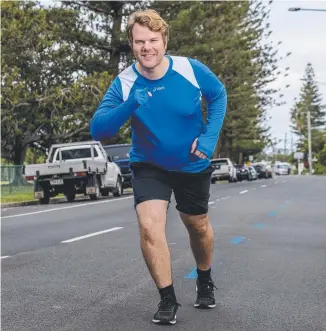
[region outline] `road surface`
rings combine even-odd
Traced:
[[[210,203],[210,215],[215,234],[215,251],[213,267],[213,278],[218,289],[216,293],[217,305],[216,310],[202,311],[192,308],[195,297],[194,261],[190,252],[186,230],[179,219],[173,201],[168,212],[167,236],[172,256],[174,283],[178,300],[182,305],[177,314],[178,323],[170,328],[175,330],[262,331],[326,331],[326,177],[291,176],[251,182],[212,185]],[[108,198],[93,202],[89,200],[40,206],[10,208],[2,210],[2,331],[118,331],[159,330],[167,327],[152,324],[151,319],[156,310],[159,297],[143,261],[139,246],[137,223],[133,207],[133,196],[129,195],[117,199]]]

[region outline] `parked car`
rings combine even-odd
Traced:
[[[281,163],[277,163],[279,164],[275,164],[274,169],[276,175],[289,175],[289,168],[287,164]]]
[[[272,178],[272,171],[266,167],[267,166],[260,164],[256,164],[258,165],[254,165],[254,167],[257,173],[258,173],[258,177],[259,179],[263,178],[268,179],[268,178]]]
[[[46,162],[42,164],[33,164],[24,166],[23,170],[26,180],[34,180],[34,197],[39,200],[41,204],[49,204],[50,198],[62,193],[66,196],[66,199],[70,202],[74,201],[76,194],[81,194],[88,195],[92,201],[96,199],[101,195],[108,196],[111,191],[115,197],[123,195],[123,178],[119,167],[109,158],[100,142],[94,141],[60,144],[56,144],[51,146]]]
[[[114,145],[107,145],[103,146],[103,147],[106,152],[119,167],[120,167],[122,175],[124,180],[123,184],[125,188],[131,187],[131,180],[132,176],[130,166],[130,158],[129,154],[131,149],[131,144],[116,144]]]
[[[215,169],[212,174],[211,181],[213,184],[218,180],[222,179],[223,180],[229,180],[229,182],[236,182],[237,178],[236,169],[232,161],[228,158],[220,158],[216,159],[212,159],[211,162],[211,166]]]
[[[236,165],[235,168],[236,166],[237,177],[238,181],[246,180],[250,181],[258,179],[258,174],[253,166],[241,165]]]

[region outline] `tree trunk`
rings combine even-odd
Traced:
[[[121,30],[122,16],[123,2],[116,2],[115,8],[114,8],[112,16],[113,22],[111,38],[111,43],[112,51],[110,57],[110,73],[112,73],[115,77],[119,72],[119,66],[121,58]]]
[[[22,173],[23,166],[25,159],[27,148],[27,146],[22,146],[21,142],[16,140],[15,153],[14,151],[13,160],[15,166],[11,169],[8,170],[11,171],[11,181],[9,184],[13,186],[17,186],[26,185],[27,183]]]

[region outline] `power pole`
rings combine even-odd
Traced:
[[[308,153],[309,171],[310,175],[312,175],[312,155],[311,138],[311,114],[309,110],[307,112],[308,131]]]
[[[293,134],[291,134],[291,155],[293,152]]]
[[[287,143],[287,133],[285,133],[284,146],[284,155],[286,155]]]

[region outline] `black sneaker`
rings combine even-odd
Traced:
[[[159,308],[152,319],[153,323],[160,324],[169,324],[173,325],[176,324],[176,313],[180,304],[179,304],[173,299],[169,297],[164,297],[166,298],[162,298],[158,306]]]
[[[197,299],[194,305],[194,307],[198,308],[207,309],[211,309],[216,307],[214,292],[214,288],[218,289],[217,288],[211,278],[201,280],[197,279],[196,283]]]

